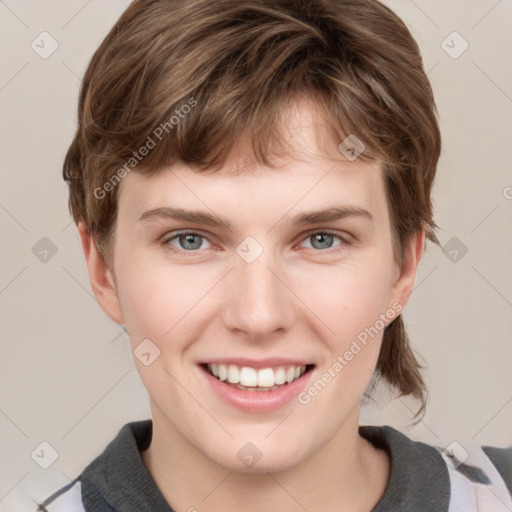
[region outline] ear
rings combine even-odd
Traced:
[[[89,232],[84,223],[80,222],[78,226],[79,233],[88,269],[91,286],[95,296],[100,306],[104,312],[110,319],[119,324],[125,324],[120,302],[115,289],[115,281],[111,272],[107,267],[103,256],[99,251],[95,242]]]
[[[422,229],[412,236],[408,243],[404,248],[404,260],[402,266],[397,270],[391,290],[388,307],[397,302],[404,308],[408,302],[414,286],[417,269],[424,251],[425,243],[425,232]]]

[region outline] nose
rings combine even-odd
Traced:
[[[249,340],[256,341],[268,339],[277,333],[281,335],[292,326],[295,321],[296,310],[295,297],[290,289],[283,271],[264,251],[254,262],[248,263],[241,259],[237,261],[225,284],[226,288],[225,300],[222,310],[222,317],[225,327],[231,330],[242,332]]]

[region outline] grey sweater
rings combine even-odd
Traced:
[[[42,503],[38,510],[52,512],[52,506],[65,499],[77,510],[91,512],[174,512],[162,495],[143,462],[140,453],[149,447],[152,435],[152,420],[146,420],[125,424],[115,438],[97,458],[93,460],[75,480],[55,493]],[[445,512],[449,510],[451,486],[449,472],[438,448],[412,440],[392,427],[386,426],[359,426],[359,433],[377,447],[387,451],[391,460],[391,471],[389,483],[384,494],[371,512]],[[508,492],[512,495],[512,446],[508,448],[481,447],[505,483]],[[456,470],[470,482],[485,485],[489,482],[484,469],[462,463]],[[504,503],[503,512],[511,510]],[[74,498],[69,497],[74,493]]]

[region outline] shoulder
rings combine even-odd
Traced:
[[[475,445],[470,442],[453,442],[440,446],[434,446],[410,439],[404,434],[388,426],[372,427],[360,427],[360,433],[377,447],[387,451],[391,460],[391,473],[388,488],[382,500],[383,507],[376,510],[401,509],[396,505],[403,506],[400,496],[406,494],[410,505],[418,496],[418,510],[422,510],[421,503],[435,504],[435,509],[450,512],[467,512],[481,510],[490,512],[507,510],[505,506],[512,511],[512,447],[502,448]]]
[[[42,502],[38,504],[37,512],[78,512],[106,510],[115,510],[110,504],[117,503],[120,499],[124,502],[130,493],[136,497],[131,501],[136,503],[139,493],[145,489],[150,489],[151,495],[155,495],[155,489],[150,485],[155,485],[144,466],[139,452],[147,447],[150,443],[152,431],[152,420],[144,420],[125,424],[100,454],[88,464],[77,478],[65,486],[56,491]],[[127,486],[127,482],[137,482],[136,486],[131,485]]]
[[[81,493],[81,484],[80,477],[77,478],[65,486],[59,489],[41,503],[38,504],[37,512],[86,512],[82,502]]]
[[[481,510],[488,512],[500,512],[504,510],[512,510],[512,488],[510,480],[511,474],[511,458],[512,448],[505,448],[485,447],[475,445],[470,442],[461,443],[454,441],[441,451],[449,472],[451,488],[450,512],[461,512]]]
[[[482,446],[482,449],[488,458],[496,468],[508,489],[508,490],[512,495],[512,446],[507,448],[503,448],[488,446]]]
[[[434,447],[422,442],[412,440],[404,434],[389,426],[359,426],[359,433],[377,448],[386,451],[390,459],[391,466],[388,484],[384,494],[372,512],[405,511],[424,511],[429,510],[448,511],[450,496],[450,481],[447,467],[439,451]]]

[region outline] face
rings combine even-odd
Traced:
[[[119,197],[113,272],[120,311],[115,320],[126,324],[140,377],[150,394],[154,425],[173,434],[214,462],[236,471],[271,471],[292,467],[312,456],[345,428],[357,428],[360,402],[377,362],[384,327],[400,313],[408,294],[393,259],[390,220],[383,180],[378,164],[345,160],[335,144],[319,144],[321,121],[309,109],[301,109],[290,122],[290,136],[300,153],[282,158],[279,170],[257,165],[235,176],[230,163],[218,174],[201,174],[182,164],[166,168],[150,179],[134,172],[124,177]],[[249,461],[260,454],[262,458],[254,467]]]

